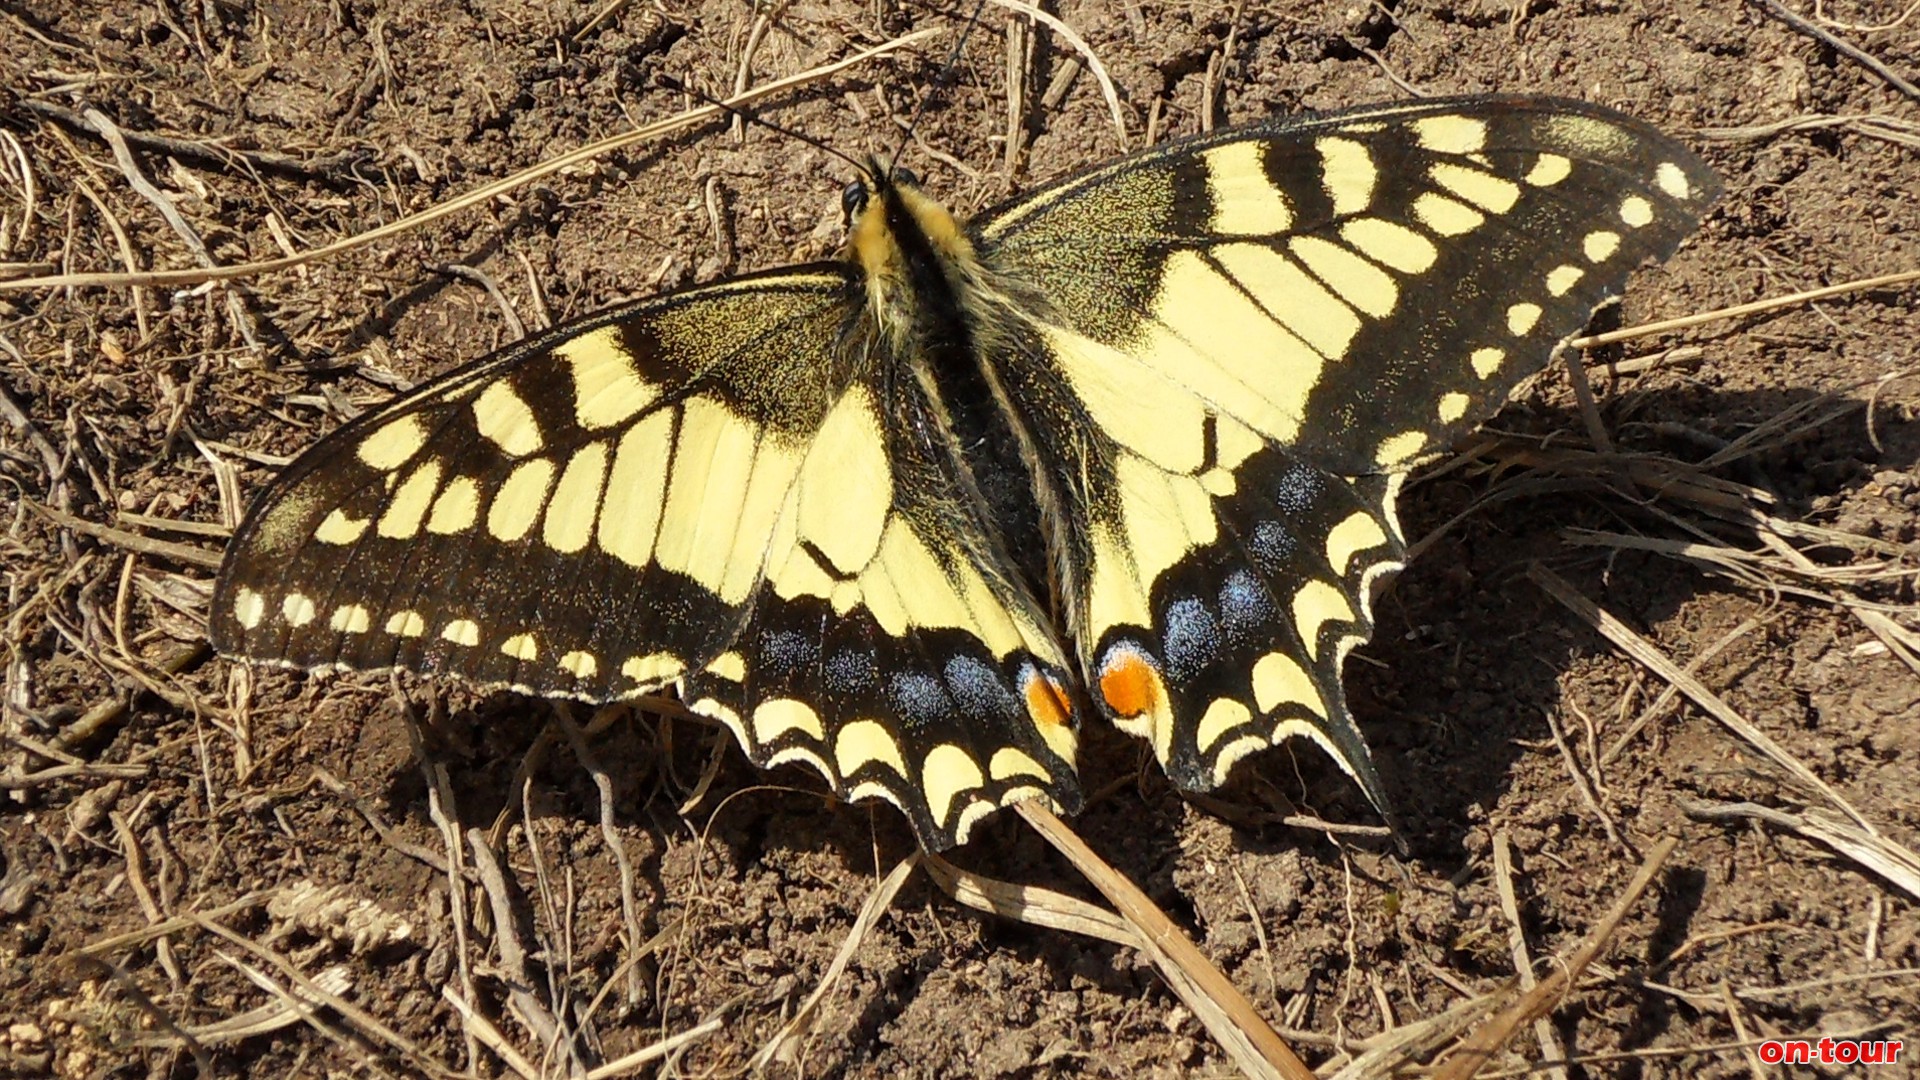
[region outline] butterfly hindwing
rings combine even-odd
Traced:
[[[924,844],[937,849],[963,842],[981,816],[1013,800],[1041,795],[1071,812],[1081,801],[1074,770],[1077,705],[1066,652],[1015,575],[963,484],[950,442],[921,437],[939,425],[915,383],[904,379],[895,384],[887,413],[876,408],[881,392],[855,388],[840,408],[858,408],[860,436],[837,452],[824,437],[816,448],[834,454],[828,486],[797,488],[792,521],[829,516],[846,543],[830,552],[784,528],[777,531],[767,562],[768,578],[735,651],[687,679],[684,693],[693,710],[726,722],[758,764],[805,763],[848,798],[881,797],[904,810]]]
[[[1138,504],[1125,508],[1112,545],[1095,546],[1094,588],[1116,599],[1090,652],[1090,684],[1124,726],[1148,738],[1169,777],[1182,788],[1205,791],[1223,782],[1239,759],[1298,734],[1320,743],[1374,800],[1385,796],[1360,736],[1346,710],[1340,675],[1347,651],[1371,636],[1371,596],[1380,577],[1399,568],[1405,546],[1387,509],[1389,485],[1377,478],[1342,478],[1305,463],[1278,446],[1266,446],[1215,478],[1207,492],[1214,516],[1186,512],[1176,538],[1182,552],[1137,593],[1143,548],[1168,541],[1165,523],[1142,523]],[[1190,478],[1151,474],[1138,465],[1123,471],[1122,495],[1140,502],[1139,489],[1175,490]],[[1141,605],[1120,615],[1128,601]]]
[[[1209,789],[1262,737],[1314,734],[1378,802],[1381,790],[1339,690],[1340,658],[1370,632],[1369,589],[1402,555],[1389,481],[1488,416],[1647,259],[1670,254],[1717,192],[1716,178],[1691,152],[1643,124],[1607,110],[1561,100],[1488,98],[1413,102],[1243,127],[1170,144],[1058,182],[989,215],[974,226],[983,255],[1024,291],[1025,346],[1004,362],[1008,409],[1022,416],[1042,483],[1065,510],[1058,524],[1081,663],[1091,696],[1115,722],[1146,737],[1178,784]],[[1234,619],[1260,628],[1237,639],[1226,630]]]

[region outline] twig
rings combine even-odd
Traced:
[[[1582,944],[1549,976],[1523,995],[1514,1005],[1470,1035],[1446,1058],[1444,1066],[1435,1074],[1434,1080],[1472,1080],[1520,1025],[1549,1011],[1558,998],[1569,989],[1610,940],[1676,848],[1679,840],[1668,836],[1657,843],[1616,902]]]
[[[360,150],[351,150],[310,161],[304,161],[285,155],[253,150],[240,150],[214,144],[178,139],[120,127],[120,132],[127,142],[146,150],[220,169],[232,170],[237,162],[272,172],[337,184],[343,179],[337,173],[362,154]],[[64,126],[90,134],[105,135],[88,116],[49,102],[23,97],[16,102],[21,108]]]
[[[1238,989],[1200,952],[1170,918],[1128,879],[1105,863],[1063,822],[1038,799],[1028,799],[1013,804],[1030,825],[1076,866],[1139,931],[1141,944],[1174,991],[1204,1024],[1233,1061],[1249,1076],[1312,1080],[1314,1074],[1273,1030]]]
[[[1563,353],[1569,384],[1574,393],[1579,411],[1587,430],[1589,440],[1596,451],[1605,454],[1612,454],[1616,449],[1602,418],[1582,361],[1571,350]]]
[[[493,278],[480,268],[463,264],[451,263],[437,267],[441,272],[477,284],[483,288],[502,313],[512,340],[518,340],[526,336],[525,325],[499,285]]]
[[[1577,792],[1599,820],[1609,840],[1617,846],[1631,852],[1632,848],[1619,833],[1610,817],[1602,806],[1592,785],[1582,771],[1576,758],[1551,710],[1543,710],[1552,738],[1566,765]]]
[[[1116,131],[1120,151],[1125,152],[1129,146],[1125,116],[1117,89],[1099,56],[1083,38],[1062,20],[1036,6],[1020,0],[990,0],[996,5],[1025,15],[1029,18],[1046,26],[1065,40],[1086,59],[1087,64],[1101,87]]]
[[[571,43],[578,44],[602,25],[621,13],[630,5],[631,0],[609,0],[584,20],[581,25],[568,36]]]
[[[130,239],[124,226],[102,198],[83,180],[76,176],[73,180],[75,187],[93,206],[112,234],[124,265],[129,273],[141,273]],[[137,327],[143,340],[151,333],[148,290],[135,288],[132,292]]]
[[[446,879],[448,891],[447,917],[453,926],[454,949],[461,989],[466,1000],[477,1001],[479,996],[475,983],[471,951],[473,931],[469,925],[470,900],[468,891],[468,875],[463,857],[464,845],[457,825],[458,809],[446,770],[428,754],[419,718],[395,678],[392,682],[393,694],[401,710],[410,748],[426,785],[427,807],[430,819],[440,832],[446,855]],[[471,1030],[463,1032],[469,1061],[477,1055],[476,1035]]]
[[[52,275],[0,281],[0,293],[67,287],[184,286],[271,273],[334,256],[425,225],[591,159],[636,144],[656,140],[720,116],[729,115],[747,105],[821,79],[940,34],[940,28],[928,28],[869,48],[842,60],[763,85],[742,96],[717,105],[700,105],[668,119],[591,143],[413,215],[297,255],[218,267],[123,273],[91,272]]]
[[[1814,808],[1796,815],[1750,802],[1713,804],[1698,802],[1683,802],[1680,807],[1690,818],[1705,821],[1757,820],[1783,828],[1820,843],[1845,856],[1916,899],[1920,899],[1920,857],[1910,850],[1879,836],[1863,831],[1859,826]]]
[[[584,1072],[588,1066],[579,1043],[579,1035],[540,996],[537,989],[546,983],[543,963],[535,958],[522,939],[523,931],[532,935],[531,917],[523,918],[523,904],[516,904],[517,892],[508,882],[495,852],[488,846],[485,831],[474,827],[465,832],[472,863],[490,907],[500,967],[512,1012],[533,1035],[545,1059],[563,1055],[574,1076]]]
[[[83,763],[51,766],[28,773],[12,772],[0,772],[0,790],[24,790],[77,778],[90,779],[104,779],[109,778],[138,779],[147,777],[151,772],[150,766],[138,764]]]
[[[147,179],[118,127],[101,111],[89,108],[83,114],[110,145],[116,162],[128,183],[139,195],[153,205],[187,246],[197,262],[206,270],[217,270],[219,266],[196,231],[185,219],[169,198]],[[224,289],[224,300],[235,329],[251,348],[259,348],[252,315],[236,291]]]
[[[1807,787],[1822,794],[1874,836],[1879,833],[1845,798],[1718,696],[1680,668],[1652,644],[1578,592],[1568,582],[1537,562],[1529,568],[1527,576],[1603,636],[1677,687],[1705,711],[1756,748]]]
[[[22,504],[45,517],[55,525],[111,544],[129,552],[169,559],[184,565],[217,570],[222,558],[220,553],[200,546],[158,540],[136,533],[97,523],[24,498]]]
[[[261,889],[246,894],[228,903],[188,915],[173,917],[135,930],[90,942],[78,948],[75,955],[90,958],[97,958],[117,951],[137,948],[165,936],[198,927],[202,920],[217,919],[239,912],[263,906],[279,893],[279,889]]]
[[[115,811],[108,815],[121,844],[126,870],[126,879],[140,907],[150,923],[162,922],[166,916],[148,885],[145,853],[125,814]],[[163,936],[155,939],[156,957],[177,989],[184,986],[186,981],[173,953],[169,938]]]
[[[1882,62],[1823,27],[1809,21],[1774,0],[1749,0],[1777,20],[1833,49],[1871,71],[1908,98],[1920,103],[1920,88],[1901,77]]]
[[[645,939],[640,923],[639,905],[635,885],[635,874],[617,825],[616,799],[611,777],[592,752],[585,734],[574,720],[568,706],[557,702],[552,705],[553,716],[567,736],[576,759],[592,778],[599,801],[599,820],[602,839],[615,862],[619,878],[622,914],[627,930],[629,947],[637,948]],[[638,1006],[642,990],[636,966],[628,968],[627,1000],[630,1007]]]
[[[1845,22],[1830,17],[1824,12],[1822,0],[1813,0],[1814,18],[1824,25],[1853,32],[1872,34],[1885,32],[1899,27],[1920,10],[1920,0],[1910,3],[1900,15],[1888,22],[1876,25]]]
[[[59,452],[33,422],[25,407],[16,397],[11,388],[4,380],[0,380],[0,417],[10,422],[34,447],[41,457],[50,484],[58,481],[62,471],[61,456]]]

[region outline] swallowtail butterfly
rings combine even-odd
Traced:
[[[1077,809],[1076,733],[1091,714],[1140,736],[1182,789],[1214,788],[1244,756],[1300,734],[1324,746],[1378,806],[1383,788],[1342,696],[1342,659],[1371,632],[1371,591],[1406,550],[1393,507],[1401,478],[1490,414],[1648,260],[1666,257],[1697,224],[1719,184],[1692,152],[1647,125],[1606,109],[1556,99],[1489,97],[1421,100],[1241,126],[1154,147],[1049,184],[965,221],[900,173],[873,164],[847,192],[850,232],[838,259],[706,284],[600,313],[535,336],[410,391],[319,441],[270,485],[233,538],[211,605],[211,639],[224,654],[312,670],[403,668],[536,694],[606,703],[676,686],[691,710],[727,725],[756,764],[807,763],[848,799],[878,796],[899,805],[928,849],[950,847],[994,809],[1030,796]]]

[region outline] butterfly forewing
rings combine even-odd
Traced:
[[[1114,721],[1146,738],[1182,786],[1211,788],[1251,749],[1295,732],[1316,736],[1379,803],[1381,791],[1339,687],[1340,660],[1371,632],[1370,588],[1402,555],[1389,477],[1436,453],[1490,413],[1649,258],[1665,257],[1695,226],[1719,185],[1695,155],[1646,125],[1609,111],[1566,101],[1493,98],[1424,101],[1255,125],[1171,144],[1059,182],[989,215],[975,227],[984,258],[1023,291],[1028,347],[1005,361],[1006,408],[1022,417],[1042,484],[1067,511],[1058,523],[1074,632],[1091,696]]]
[[[221,651],[312,669],[405,667],[535,692],[604,701],[660,686],[719,653],[739,628],[786,495],[836,395],[825,363],[778,395],[761,392],[769,380],[784,379],[795,352],[832,356],[846,304],[844,274],[831,267],[733,282],[607,313],[534,339],[421,388],[351,423],[303,455],[263,494],[230,546],[210,614],[212,638]]]

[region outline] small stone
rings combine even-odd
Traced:
[[[9,1042],[16,1047],[37,1047],[45,1044],[47,1038],[43,1029],[37,1024],[27,1022],[12,1024],[8,1029]]]

